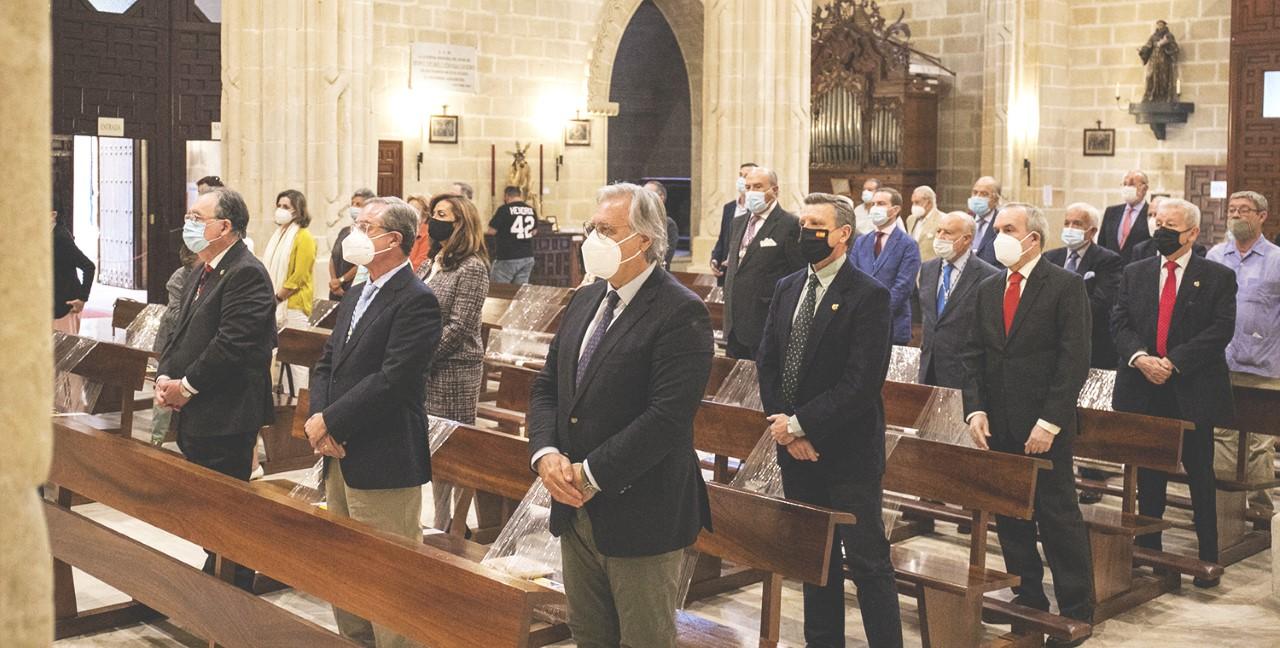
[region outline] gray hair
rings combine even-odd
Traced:
[[[913,190],[913,195],[918,192],[924,195],[929,202],[936,207],[937,203],[937,198],[936,193],[929,185],[920,185]]]
[[[1033,232],[1038,234],[1038,239],[1042,249],[1045,243],[1045,238],[1048,227],[1047,221],[1042,211],[1035,206],[1028,203],[1015,202],[1004,205],[1004,212],[1013,209],[1019,209],[1023,211],[1026,217],[1027,227],[1028,232]]]
[[[961,219],[963,227],[963,233],[972,237],[976,235],[976,221],[974,217],[967,212],[963,211],[955,211],[945,214],[941,220],[944,221],[950,218],[957,218]]]
[[[665,257],[667,245],[666,227],[667,219],[665,207],[655,192],[631,183],[616,183],[602,187],[597,191],[596,201],[598,206],[614,200],[629,198],[630,202],[628,221],[632,229],[637,233],[650,239],[650,245],[645,254],[646,261],[659,262]]]
[[[855,227],[856,218],[853,203],[848,197],[825,193],[815,192],[807,195],[802,202],[806,205],[829,205],[833,208],[835,216],[835,228],[846,226]]]
[[[233,232],[241,239],[246,236],[247,228],[250,218],[247,206],[242,196],[236,191],[224,186],[218,186],[210,189],[207,193],[212,193],[218,198],[215,207],[215,218],[227,220],[231,223]]]
[[[407,255],[411,252],[417,233],[419,218],[418,214],[414,208],[404,201],[396,197],[376,197],[366,201],[366,209],[371,205],[382,205],[386,207],[380,214],[383,229],[401,234],[401,250]]]
[[[1131,176],[1135,176],[1140,180],[1142,184],[1149,186],[1149,182],[1147,174],[1143,171],[1136,169],[1128,171],[1125,175],[1125,179],[1127,179]]]
[[[778,177],[776,172],[771,168],[761,166],[757,166],[747,173],[748,175],[759,172],[762,172],[766,174],[770,183],[771,187],[778,187]]]
[[[1083,202],[1077,202],[1070,205],[1066,208],[1066,213],[1081,212],[1087,216],[1090,228],[1100,228],[1101,224],[1101,215],[1099,210],[1091,204]]]
[[[352,193],[352,199],[359,197],[366,201],[377,197],[375,193],[369,188],[361,188]]]
[[[1199,228],[1201,221],[1201,212],[1199,207],[1192,203],[1182,199],[1174,198],[1170,197],[1163,200],[1160,204],[1160,212],[1169,209],[1174,209],[1181,212],[1184,217],[1184,224],[1193,228]]]
[[[655,180],[649,180],[643,185],[647,188],[653,186],[651,190],[658,194],[664,204],[667,198],[667,190],[665,186],[662,182]]]
[[[1260,212],[1268,212],[1268,202],[1265,196],[1257,192],[1245,190],[1235,192],[1230,196],[1230,200],[1241,199],[1245,199],[1250,200],[1253,204],[1255,209]]]
[[[469,200],[474,200],[474,188],[469,183],[458,181],[451,183],[458,187],[463,196],[464,196]]]

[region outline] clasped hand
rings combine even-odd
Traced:
[[[584,486],[588,483],[582,463],[572,463],[567,456],[559,453],[551,453],[539,458],[536,468],[554,501],[576,508],[580,508],[596,495],[596,491],[584,493]]]
[[[323,417],[323,413],[318,412],[310,417],[304,425],[304,430],[309,441],[316,453],[326,456],[340,459],[345,457],[345,448],[334,439],[327,431],[327,427]]]
[[[785,414],[775,414],[767,417],[770,424],[768,430],[775,442],[785,447],[790,455],[796,460],[805,461],[818,461],[819,455],[811,442],[807,438],[794,436],[790,431],[789,421],[790,417]]]
[[[1158,385],[1162,385],[1167,382],[1174,372],[1175,368],[1171,361],[1167,358],[1144,355],[1137,358],[1134,362],[1134,366],[1141,371],[1146,379],[1153,384]]]
[[[155,384],[154,399],[156,406],[167,409],[178,411],[189,402],[190,398],[183,395],[181,387],[181,379],[166,378],[158,378]]]

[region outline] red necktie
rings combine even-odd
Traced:
[[[1020,284],[1023,278],[1019,273],[1014,272],[1009,275],[1008,284],[1004,297],[1004,322],[1006,335],[1008,335],[1011,329],[1020,299]]]
[[[1157,329],[1156,350],[1158,355],[1162,357],[1167,356],[1167,343],[1177,292],[1176,270],[1177,266],[1177,261],[1167,261],[1164,265],[1167,270],[1167,277],[1161,291]]]
[[[1131,205],[1127,205],[1124,214],[1118,239],[1118,247],[1122,249],[1132,228],[1133,222],[1132,217],[1134,213],[1134,207]]]
[[[206,264],[201,276],[198,281],[196,292],[196,296],[198,299],[201,295],[207,279],[213,273],[213,266]]]
[[[881,254],[883,247],[883,242],[886,235],[884,232],[876,231],[876,240],[874,249],[874,253],[876,258]]]

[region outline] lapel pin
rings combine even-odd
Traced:
[[[1193,286],[1198,288],[1200,286],[1200,282],[1201,281],[1197,280],[1193,282]]]
[[[831,306],[831,310],[834,311],[838,311],[839,307],[839,303],[833,303]]]

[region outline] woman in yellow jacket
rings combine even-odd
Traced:
[[[308,228],[311,220],[304,195],[298,191],[290,189],[278,193],[274,218],[277,228],[269,240],[263,259],[273,284],[277,306],[276,320],[278,329],[285,326],[306,326],[312,309],[314,286],[314,266],[316,258],[316,243]],[[294,367],[292,371],[295,390],[307,387],[307,372],[305,368]]]

